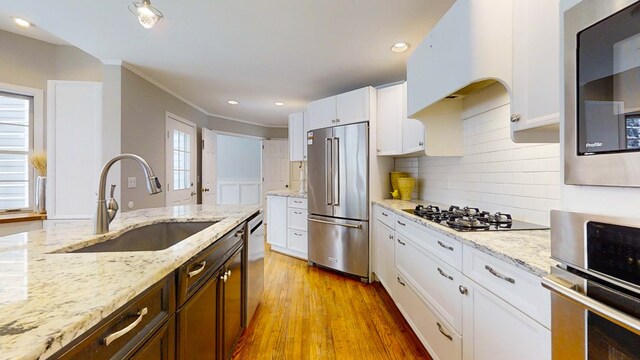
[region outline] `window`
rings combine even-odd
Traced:
[[[190,135],[174,129],[173,134],[173,190],[181,190],[191,188],[190,160],[191,161]]]
[[[28,155],[33,149],[34,97],[12,93],[0,91],[0,211],[14,209],[27,209],[32,207],[33,200],[31,194],[33,174],[28,163]]]

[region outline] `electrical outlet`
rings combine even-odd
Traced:
[[[136,188],[136,177],[128,177],[128,188]]]

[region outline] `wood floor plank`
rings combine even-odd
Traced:
[[[432,359],[426,351],[382,286],[378,284],[363,284],[359,280],[349,278],[321,268],[308,266],[306,262],[267,250],[265,260],[265,291],[261,303],[248,327],[243,333],[233,354],[233,360],[276,359],[308,359],[312,360],[343,359]]]

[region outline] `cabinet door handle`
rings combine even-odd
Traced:
[[[388,214],[384,212],[381,212],[382,215],[386,217],[388,217]]]
[[[301,215],[302,215],[302,212],[294,211],[294,214]]]
[[[302,201],[294,200],[294,203],[298,204],[302,204]]]
[[[303,235],[300,233],[294,232],[294,235],[297,236],[301,237]]]
[[[199,268],[188,272],[188,278],[190,278],[197,275],[203,271],[205,269],[206,265],[206,261],[204,261],[199,264]]]
[[[424,145],[424,141],[423,143],[422,141],[418,143],[419,146],[423,146]]]
[[[244,234],[244,230],[240,230],[236,232],[234,236],[237,237],[242,237]]]
[[[515,113],[511,115],[510,120],[512,122],[516,122],[520,120],[521,119],[521,115],[519,114]]]
[[[231,276],[231,270],[229,270],[225,273],[227,274],[227,278],[230,278]]]
[[[489,265],[485,265],[485,269],[490,272],[494,276],[513,284],[515,284],[515,279],[512,278],[499,273],[490,266]]]
[[[450,280],[453,280],[453,277],[447,274],[439,267],[438,266],[437,270],[441,276],[442,276]]]
[[[148,308],[144,306],[144,308],[140,310],[137,314],[138,316],[135,321],[126,327],[105,337],[104,342],[107,346],[114,341],[126,334],[132,330],[141,322],[143,318],[148,312]]]
[[[335,120],[337,124],[338,123],[340,122],[340,119],[337,119]]]
[[[400,285],[405,286],[407,285],[405,283],[401,281],[399,277],[397,277],[397,280]]]
[[[220,280],[226,283],[228,276],[226,273],[224,274],[221,276],[220,275]]]
[[[458,289],[461,294],[466,295],[468,293],[468,289],[465,287],[461,285],[460,285]]]
[[[451,341],[453,340],[452,336],[446,333],[443,328],[441,324],[438,322],[437,321],[437,326],[440,333]]]
[[[448,250],[452,251],[455,249],[451,246],[449,246],[443,243],[442,241],[438,240],[437,242],[439,246],[440,246]]]
[[[393,235],[389,235],[389,239],[393,240],[391,239],[393,239]]]
[[[405,246],[406,246],[406,243],[401,241],[400,239],[397,239],[397,242],[402,245]]]
[[[397,223],[402,226],[406,226],[406,224],[398,220],[397,219]]]

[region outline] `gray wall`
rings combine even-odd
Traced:
[[[201,127],[208,126],[208,116],[139,76],[126,68],[122,68],[122,84],[121,91],[122,101],[121,148],[122,152],[137,154],[146,159],[154,170],[162,184],[166,184],[165,163],[165,131],[166,113],[170,112],[196,124],[198,128],[198,142],[201,138]],[[138,164],[130,161],[124,161],[121,166],[122,202],[121,208],[126,211],[128,201],[134,201],[134,209],[165,206],[165,192],[151,196],[147,194],[144,184],[141,170]],[[138,186],[134,189],[126,189],[127,180],[128,176],[136,176]],[[198,174],[201,173],[200,154],[197,154],[198,162]],[[195,188],[199,189],[198,183]]]

